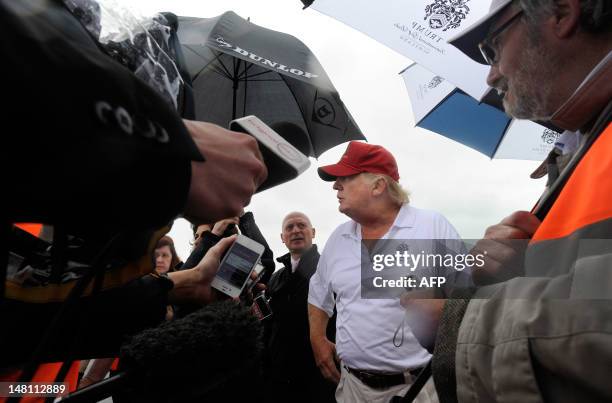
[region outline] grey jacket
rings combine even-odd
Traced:
[[[525,261],[525,276],[478,289],[473,295],[464,299],[449,300],[446,304],[437,338],[433,366],[434,378],[441,402],[501,402],[516,403],[539,402],[611,402],[612,396],[612,262],[612,155],[601,144],[612,136],[609,128],[612,91],[612,64],[609,56],[602,67],[564,106],[566,121],[590,121],[599,115],[597,129],[592,131],[586,149],[578,152],[566,175],[561,175],[559,188],[549,213],[538,231],[547,233],[540,236],[536,233],[527,251]]]

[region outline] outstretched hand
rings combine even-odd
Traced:
[[[219,268],[221,258],[226,250],[233,244],[237,237],[235,235],[220,240],[215,246],[211,248],[197,265],[191,269],[180,271],[172,272],[168,274],[169,278],[174,282],[174,286],[169,295],[169,302],[173,304],[176,303],[193,303],[203,305],[212,302],[217,298],[217,294],[211,286],[213,280]]]

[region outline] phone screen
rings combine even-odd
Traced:
[[[228,254],[218,272],[217,276],[223,279],[232,285],[238,288],[242,288],[247,279],[250,272],[253,267],[259,259],[259,254],[238,243],[235,243]]]

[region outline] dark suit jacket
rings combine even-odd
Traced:
[[[267,382],[271,385],[267,391],[274,401],[303,401],[333,401],[334,386],[323,379],[315,363],[309,338],[307,303],[310,277],[315,273],[320,255],[315,244],[301,258],[295,272],[291,272],[291,262],[290,253],[276,259],[285,266],[274,273],[268,284],[268,294],[273,314],[266,324],[266,353],[265,366]],[[333,342],[335,331],[335,316],[328,326],[328,336]],[[289,392],[292,396],[279,396]]]

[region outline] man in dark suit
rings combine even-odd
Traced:
[[[310,277],[315,273],[320,255],[312,241],[315,235],[315,230],[307,216],[299,212],[292,212],[285,217],[282,224],[281,239],[290,252],[276,259],[284,266],[274,273],[268,285],[268,294],[273,313],[266,325],[266,368],[267,393],[273,402],[334,402],[334,385],[323,379],[315,363],[309,339],[309,332],[307,312],[307,301]],[[331,323],[328,329],[329,336],[334,337],[335,323]]]

